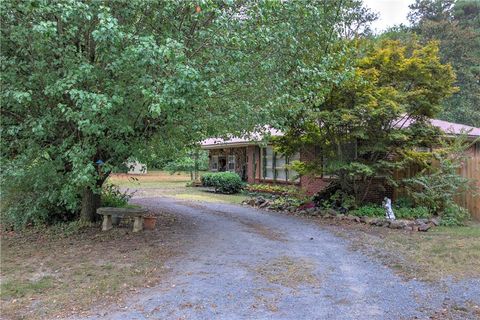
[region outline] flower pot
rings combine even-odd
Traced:
[[[154,230],[155,228],[156,220],[157,218],[155,217],[151,217],[152,216],[148,217],[144,217],[144,228],[147,230]]]

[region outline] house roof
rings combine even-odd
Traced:
[[[259,132],[248,134],[242,137],[233,137],[228,139],[212,138],[202,141],[201,146],[204,149],[211,149],[224,147],[253,145],[260,141],[267,136],[282,136],[283,132],[273,128],[266,128]],[[475,138],[480,137],[480,128],[473,127],[466,125],[435,119],[429,119],[432,125],[439,128],[447,134],[454,135],[466,134],[470,137]],[[407,127],[413,122],[407,119],[403,121],[401,119],[396,125],[403,127]]]
[[[447,134],[454,135],[466,134],[471,137],[480,137],[480,128],[478,128],[466,125],[455,123],[450,122],[437,119],[430,119],[430,122],[433,126],[437,127]],[[409,119],[403,120],[405,121],[400,120],[397,124],[398,126],[407,127],[413,122]]]
[[[255,144],[261,141],[267,136],[281,136],[284,134],[279,130],[269,127],[270,128],[265,128],[258,132],[247,134],[241,137],[234,137],[227,139],[217,138],[213,138],[207,139],[201,142],[201,147],[205,149],[217,148],[222,147],[226,147],[234,145],[235,146],[243,146]]]

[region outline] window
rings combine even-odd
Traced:
[[[275,152],[271,146],[267,146],[267,147],[263,149],[262,156],[263,157],[262,166],[263,179],[269,180],[290,181],[298,176],[296,172],[288,169],[288,165],[295,160],[299,160],[299,153],[297,153],[293,156],[288,158],[285,155]]]
[[[295,171],[291,169],[286,169],[286,179],[290,181],[293,181],[298,182],[299,180],[298,173]],[[287,166],[291,164],[294,161],[300,161],[300,153],[296,153],[286,159],[286,162]]]
[[[211,171],[218,171],[218,156],[212,156],[211,161]]]
[[[234,172],[235,170],[235,155],[229,155],[228,157],[228,161],[227,165],[228,167],[228,171],[230,171]]]
[[[266,149],[265,156],[265,174],[264,178],[267,179],[273,180],[274,179],[273,172],[273,168],[274,166],[273,161],[273,157],[274,153],[273,152],[273,148],[270,146],[269,145]]]
[[[357,141],[351,142],[341,144],[336,146],[336,151],[332,152],[328,154],[322,154],[322,151],[319,149],[316,153],[320,152],[321,153],[315,156],[317,157],[321,156],[323,169],[323,175],[328,177],[329,175],[328,171],[330,170],[338,164],[353,161],[357,158]]]

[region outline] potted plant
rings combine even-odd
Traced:
[[[144,217],[144,228],[147,230],[154,230],[155,228],[157,218],[156,216],[152,214],[149,214]]]

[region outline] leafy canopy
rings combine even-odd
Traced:
[[[347,75],[339,81],[326,81],[317,85],[329,90],[308,92],[314,99],[305,101],[303,107],[291,120],[288,124],[287,134],[278,140],[280,151],[290,153],[300,149],[315,150],[315,160],[308,163],[297,163],[294,168],[303,174],[320,174],[336,176],[343,192],[353,195],[361,202],[369,192],[371,180],[379,174],[390,178],[393,171],[409,162],[422,162],[422,154],[414,151],[417,146],[430,145],[438,134],[429,124],[427,120],[439,113],[442,100],[454,92],[453,82],[455,78],[451,66],[442,64],[438,55],[438,46],[434,41],[422,47],[416,40],[405,45],[398,41],[381,41],[377,43],[358,43],[359,54]]]
[[[76,217],[82,196],[84,212],[90,220],[94,217],[95,199],[109,173],[122,167],[126,160],[132,158],[149,163],[153,157],[168,157],[208,136],[237,135],[268,123],[277,113],[276,107],[287,101],[297,102],[304,99],[302,86],[328,76],[327,67],[334,64],[338,57],[327,54],[342,35],[349,37],[366,30],[364,22],[372,18],[358,0],[330,1],[217,1],[213,0],[131,1],[30,1],[4,1],[0,2],[2,82],[1,152],[4,169],[2,176],[3,196],[8,204],[6,212],[21,225],[33,220],[46,221]]]

